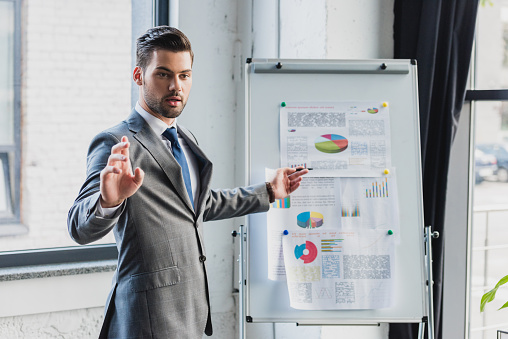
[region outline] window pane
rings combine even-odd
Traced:
[[[21,130],[21,176],[21,222],[29,229],[26,235],[0,237],[0,247],[1,251],[69,246],[78,246],[70,238],[67,229],[67,213],[86,177],[86,157],[88,146],[93,136],[125,119],[131,113],[132,27],[131,0],[90,1],[72,0],[56,0],[52,1],[23,1],[21,28],[22,54],[21,59],[22,109]],[[109,243],[114,241],[112,233],[98,243]],[[0,8],[0,26],[4,26],[4,11]],[[143,2],[150,7],[152,2]],[[5,67],[2,59],[0,67]],[[0,197],[0,210],[3,203]]]
[[[476,89],[493,89],[508,88],[508,0],[496,0],[494,1],[482,1],[478,11],[478,24],[476,34],[477,38],[476,42],[477,46],[476,77]]]
[[[13,154],[8,152],[0,152],[0,218],[13,218],[13,189],[12,185],[13,181],[13,170],[12,166],[13,162]]]
[[[14,60],[14,2],[8,2],[0,1],[0,145],[14,145],[14,86],[13,82]]]
[[[506,225],[508,214],[508,132],[505,126],[503,115],[507,104],[503,102],[476,102],[475,143],[475,184],[473,193],[472,254],[472,271],[470,312],[471,322],[471,339],[496,337],[497,329],[506,328],[506,314],[502,311],[497,311],[508,299],[508,290],[501,288],[492,303],[488,304],[484,313],[479,312],[481,298],[484,293],[493,288],[499,279],[508,274],[506,259],[508,255],[508,229]]]

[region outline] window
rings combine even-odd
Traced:
[[[508,90],[508,27],[508,0],[486,2],[479,7],[477,27],[475,60],[472,65],[473,83],[474,90],[468,91],[467,98],[471,101],[474,112],[474,177],[472,223],[471,290],[469,339],[496,337],[497,330],[508,328],[505,312],[496,310],[508,299],[507,289],[500,289],[494,302],[488,304],[484,313],[480,313],[480,304],[481,296],[495,285],[499,279],[508,274],[505,263],[508,255],[508,229],[505,222],[508,217]]]

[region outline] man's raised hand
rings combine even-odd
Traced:
[[[118,206],[126,199],[134,194],[142,184],[144,176],[144,172],[140,168],[136,168],[133,174],[129,154],[129,150],[130,144],[127,137],[123,136],[120,143],[113,146],[108,161],[107,166],[101,171],[100,178],[100,190],[101,194],[100,201],[102,208],[108,208]]]

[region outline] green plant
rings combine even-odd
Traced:
[[[501,279],[499,281],[493,289],[485,293],[482,297],[480,307],[480,311],[483,312],[486,304],[494,300],[498,288],[508,282],[508,275],[506,276],[505,276]],[[498,309],[502,309],[508,307],[508,300],[504,305]]]

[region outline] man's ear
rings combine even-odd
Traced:
[[[139,86],[141,86],[143,83],[143,74],[142,69],[138,66],[136,66],[133,72],[133,79],[135,83]]]

